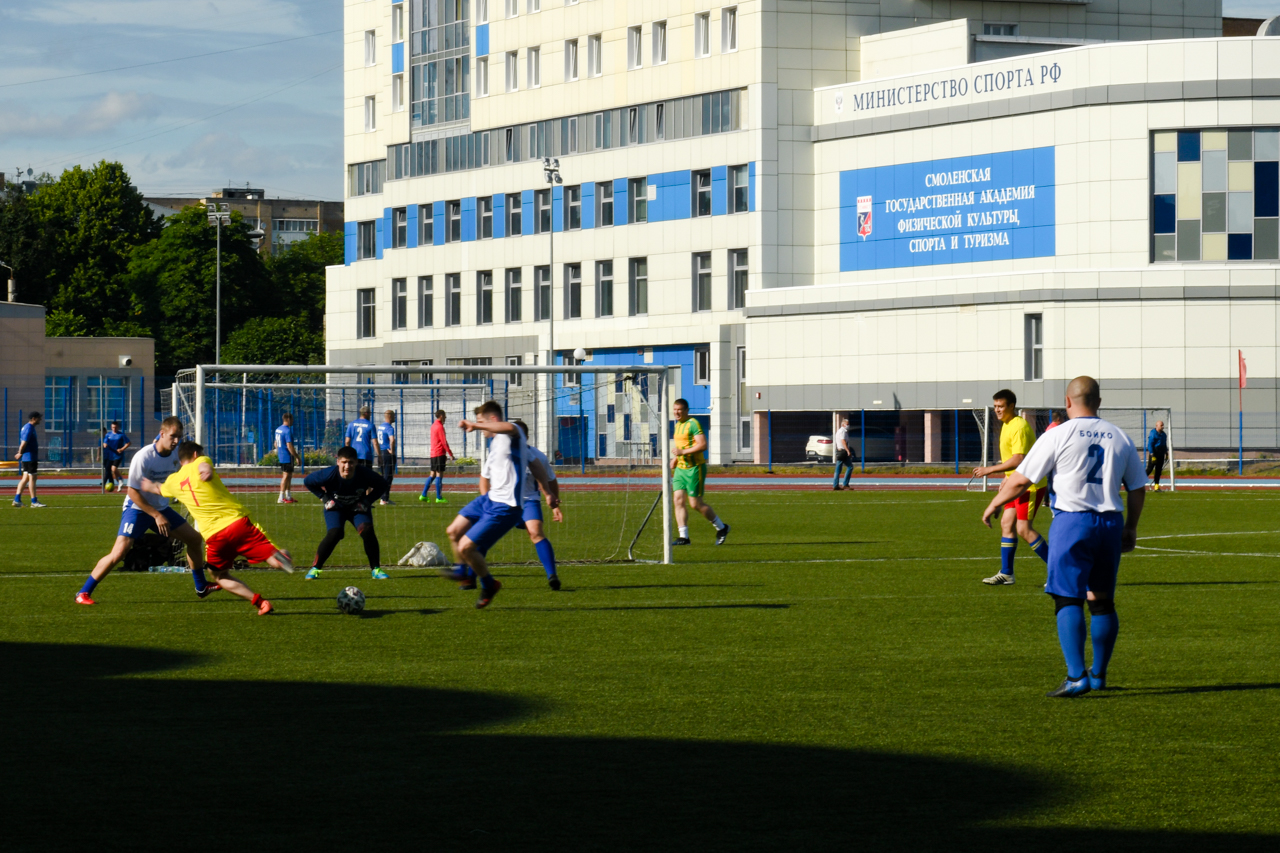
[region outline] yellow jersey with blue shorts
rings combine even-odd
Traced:
[[[678,491],[685,491],[689,496],[698,497],[702,495],[705,487],[706,467],[704,452],[699,452],[676,456],[676,469],[673,475],[673,490]],[[700,424],[696,419],[690,417],[683,421],[677,421],[675,428],[675,444],[677,449],[687,450],[693,447],[697,436],[704,434]]]

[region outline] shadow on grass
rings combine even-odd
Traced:
[[[1234,683],[1230,684],[1185,686],[1174,686],[1141,688],[1111,687],[1091,695],[1101,698],[1131,696],[1139,697],[1144,696],[1175,695],[1268,690],[1280,690],[1280,683]]]
[[[1216,581],[1159,581],[1137,582],[1121,582],[1119,586],[1170,586],[1235,585],[1270,584],[1280,583],[1280,581],[1264,580],[1243,581],[1223,580]]]
[[[12,737],[0,756],[6,787],[6,849],[325,849],[336,848],[510,851],[567,850],[778,851],[972,850],[1275,850],[1276,837],[1000,827],[1076,799],[1076,792],[1060,779],[973,761],[837,749],[704,741],[493,734],[483,726],[518,721],[546,709],[524,697],[438,689],[351,684],[177,679],[171,673],[199,662],[196,657],[149,649],[0,643],[7,679],[2,721]]]

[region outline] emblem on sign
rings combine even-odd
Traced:
[[[872,232],[872,196],[859,196],[857,199],[857,221],[858,227],[857,232],[860,237],[865,238],[869,236]]]

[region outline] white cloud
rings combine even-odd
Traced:
[[[64,27],[80,25],[157,29],[169,32],[183,31],[252,33],[264,35],[305,33],[307,23],[298,5],[288,0],[219,0],[215,2],[175,2],[168,0],[46,0],[46,2],[26,4],[24,8],[10,11],[13,18]]]
[[[155,117],[157,110],[155,98],[133,92],[122,92],[111,91],[82,104],[72,113],[35,112],[26,104],[11,102],[0,104],[0,113],[6,117],[0,124],[0,139],[11,140],[63,139],[108,135],[122,125]]]

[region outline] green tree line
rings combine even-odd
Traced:
[[[216,234],[203,207],[193,206],[163,220],[153,214],[121,164],[102,161],[87,170],[77,166],[56,179],[44,175],[32,195],[11,184],[0,197],[0,260],[14,268],[18,301],[45,305],[47,336],[142,336],[156,339],[156,373],[163,376],[215,358]],[[316,233],[277,255],[258,254],[248,234],[254,225],[236,212],[222,231],[222,363],[324,363],[325,266],[343,262],[342,234]]]

